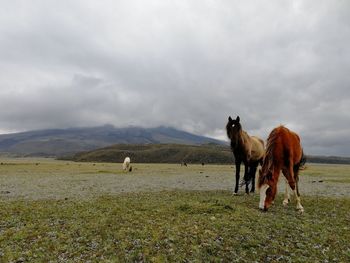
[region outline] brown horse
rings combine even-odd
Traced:
[[[282,126],[280,126],[272,130],[267,140],[267,147],[265,156],[261,170],[259,170],[259,175],[258,186],[260,189],[260,199],[259,208],[266,211],[271,205],[277,193],[277,184],[281,169],[286,180],[296,196],[297,208],[302,213],[304,210],[300,202],[300,197],[298,185],[299,177],[298,175],[300,166],[304,164],[305,160],[300,142],[300,138],[297,134]],[[283,204],[287,205],[289,201],[288,186],[286,183],[286,190]]]
[[[253,136],[249,136],[242,128],[240,121],[240,117],[239,116],[234,120],[230,117],[228,118],[228,122],[226,126],[227,135],[231,142],[231,148],[233,152],[235,160],[236,172],[236,182],[234,190],[234,194],[237,194],[238,190],[240,174],[240,166],[243,161],[244,167],[245,165],[244,179],[246,186],[246,191],[247,195],[249,192],[248,186],[250,181],[252,181],[251,193],[255,191],[255,177],[257,166],[262,163],[263,158],[264,154],[264,144],[263,140],[257,137]]]

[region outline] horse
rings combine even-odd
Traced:
[[[243,161],[244,167],[245,165],[244,178],[245,184],[246,186],[245,190],[248,195],[249,193],[249,184],[251,180],[252,182],[251,192],[255,192],[255,176],[258,165],[263,163],[262,162],[264,154],[264,141],[258,137],[254,136],[249,136],[248,133],[243,130],[241,125],[239,116],[234,120],[229,116],[227,125],[226,126],[227,136],[231,141],[230,145],[234,156],[235,161],[236,173],[236,179],[234,191],[234,194],[237,194],[239,185],[240,173],[240,166]]]
[[[131,158],[127,157],[124,159],[124,161],[122,165],[123,170],[126,171],[131,171],[130,168],[132,169],[130,165],[131,160],[129,159]]]
[[[262,210],[267,211],[273,202],[277,192],[277,183],[281,170],[286,179],[286,187],[283,205],[286,206],[289,202],[288,184],[295,194],[297,206],[296,207],[301,213],[305,211],[301,204],[298,184],[299,180],[299,173],[300,167],[304,165],[306,161],[301,144],[299,135],[283,126],[280,126],[273,129],[269,135],[267,141],[267,147],[262,167],[259,171],[258,187],[260,190],[260,197],[259,208]]]

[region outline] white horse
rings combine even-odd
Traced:
[[[130,158],[128,157],[127,156],[124,160],[123,165],[122,166],[124,171],[129,171],[130,169]]]

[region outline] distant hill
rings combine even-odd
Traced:
[[[225,144],[225,142],[202,136],[196,135],[169,127],[145,128],[135,127],[121,128],[117,128],[111,125],[104,126],[85,128],[53,129],[32,131],[10,134],[0,135],[0,152],[14,155],[29,156],[60,156],[72,154],[83,151],[87,151],[115,144],[173,144],[196,145],[209,143],[220,144]]]
[[[350,164],[350,157],[329,156],[309,156],[311,155],[307,156],[307,162],[312,163],[320,163],[337,164]]]
[[[184,162],[189,163],[222,164],[234,164],[234,158],[229,146],[209,143],[204,145],[190,145],[168,144],[129,145],[125,144],[119,144],[90,151],[82,152],[76,154],[72,156],[68,156],[62,159],[65,159],[82,162],[123,162],[124,158],[127,156],[131,157],[132,162],[141,163],[179,163]],[[319,163],[342,164],[350,164],[350,157],[307,156],[307,163]]]
[[[195,145],[163,144],[135,145],[118,144],[96,150],[77,153],[73,156],[65,157],[69,160],[87,162],[123,162],[124,158],[127,156],[131,157],[132,162],[143,163],[179,163],[183,162],[190,163],[234,164],[234,158],[229,146],[215,144]],[[350,157],[320,156],[308,156],[307,158],[307,163],[318,163],[341,164],[350,164]]]
[[[133,162],[140,163],[179,163],[184,162],[188,163],[223,164],[233,163],[233,155],[229,146],[219,145],[215,144],[197,145],[162,144],[136,145],[131,145],[119,144],[100,149],[78,153],[68,159],[75,161],[86,162],[122,162],[126,156],[129,156]]]

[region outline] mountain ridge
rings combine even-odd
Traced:
[[[114,127],[113,125],[107,124],[107,125],[92,127],[77,127],[62,129],[46,129],[7,134],[0,135],[0,152],[24,156],[53,156],[55,157],[109,146],[115,144],[174,144],[197,145],[209,143],[220,144],[226,144],[225,142],[211,138],[186,132],[172,127],[162,126],[151,128],[145,128],[136,126],[132,126],[120,128]]]

